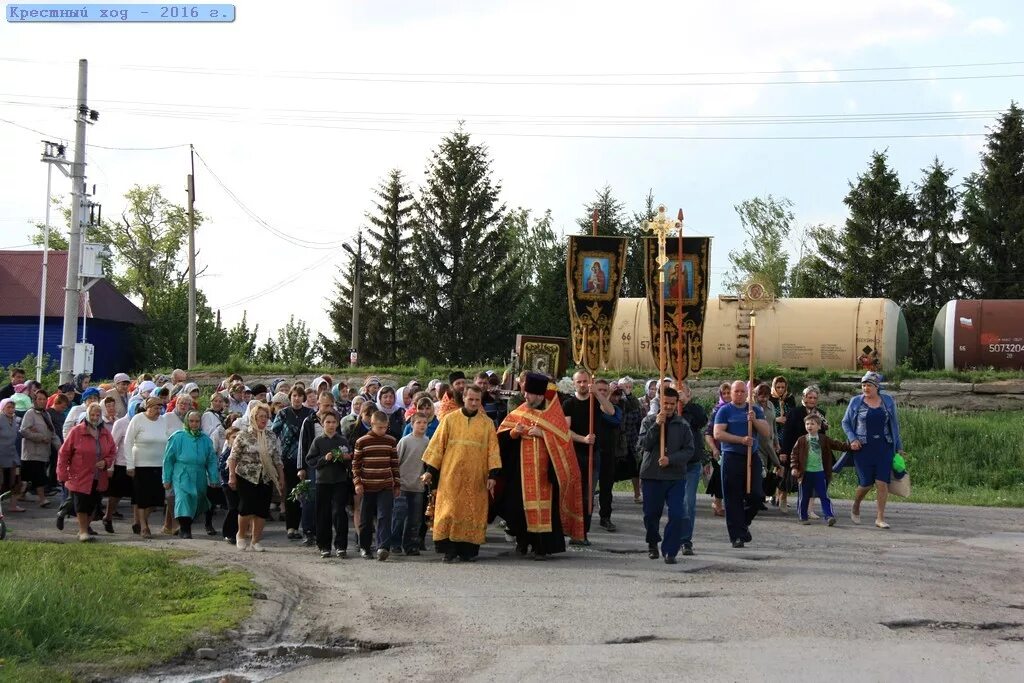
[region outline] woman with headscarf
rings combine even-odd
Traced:
[[[779,459],[780,443],[777,431],[773,428],[770,439],[757,435],[758,450],[765,472],[763,487],[763,492],[774,492],[782,472],[781,463]],[[776,415],[774,406],[771,401],[771,387],[767,384],[763,383],[757,385],[754,391],[754,399],[764,412],[765,418],[769,425],[775,424]],[[762,509],[766,509],[762,498],[760,504]]]
[[[138,385],[136,394],[132,396],[129,400],[127,413],[129,417],[134,417],[140,409],[144,409],[146,401],[150,398],[157,387],[153,381],[149,380],[144,380]]]
[[[719,444],[713,437],[714,422],[717,411],[725,404],[731,402],[731,383],[724,382],[719,386],[718,401],[712,410],[705,432],[705,440],[712,454],[712,472],[705,491],[712,496],[712,507],[715,516],[721,517],[725,515],[723,500],[720,459],[721,455]]]
[[[895,402],[891,396],[881,392],[881,375],[875,372],[867,372],[861,379],[862,394],[852,397],[842,420],[842,427],[850,443],[858,478],[858,484],[851,512],[851,521],[855,524],[860,524],[860,505],[872,488],[877,488],[877,506],[875,526],[882,529],[889,529],[890,525],[885,521],[885,512],[895,453],[904,454]]]
[[[72,494],[79,528],[78,541],[85,542],[93,540],[89,525],[99,505],[101,494],[107,488],[109,472],[115,461],[116,447],[108,429],[103,424],[101,405],[94,403],[87,408],[85,420],[74,427],[61,447],[58,456],[58,478]]]
[[[163,462],[163,482],[165,490],[173,490],[174,516],[179,524],[180,538],[192,539],[191,528],[193,520],[208,509],[207,487],[220,485],[217,469],[217,457],[212,439],[202,431],[200,412],[193,410],[186,414],[183,428],[170,436],[165,450]]]
[[[17,491],[20,485],[18,481],[20,467],[21,463],[17,448],[17,444],[21,420],[15,413],[15,401],[11,398],[5,398],[0,403],[0,493],[11,491]],[[10,512],[25,512],[15,501],[10,508]]]
[[[181,391],[174,396],[167,406],[167,411],[170,412],[174,410],[178,400],[181,396],[186,395],[191,397],[193,406],[199,406],[200,389],[197,383],[189,383],[185,384]]]
[[[81,405],[82,401],[82,395],[87,388],[89,388],[91,381],[91,376],[87,373],[79,373],[73,377],[74,395],[71,402],[72,406]]]
[[[150,397],[146,402],[145,411],[132,417],[125,435],[126,473],[133,478],[133,500],[136,506],[136,517],[132,530],[147,539],[153,538],[149,526],[149,517],[151,510],[165,505],[165,496],[162,480],[163,459],[168,438],[166,417],[161,414],[164,405],[159,397]]]
[[[339,430],[343,434],[348,434],[352,429],[355,424],[359,421],[360,417],[361,408],[365,402],[362,396],[356,396],[352,401],[349,412],[342,417]]]
[[[40,388],[36,393],[34,406],[22,418],[20,429],[22,440],[21,458],[22,462],[21,477],[29,486],[34,487],[39,507],[44,508],[50,504],[45,494],[48,483],[47,469],[53,449],[59,449],[61,442],[59,433],[55,429],[45,406],[48,394]]]
[[[401,439],[404,428],[404,410],[398,405],[396,391],[392,386],[383,386],[378,392],[376,398],[376,404],[378,409],[388,417],[388,425],[387,434],[391,435],[397,441]]]
[[[287,495],[279,439],[268,427],[270,416],[270,407],[263,402],[250,408],[249,427],[236,436],[228,461],[229,473],[229,486],[238,493],[239,530],[236,539],[236,547],[243,551],[249,549],[250,534],[252,551],[259,552],[265,551],[261,543],[265,522],[268,516],[274,486],[278,489],[283,499]]]

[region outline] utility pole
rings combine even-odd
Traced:
[[[187,177],[188,213],[189,225],[188,258],[189,280],[188,305],[188,326],[187,369],[192,370],[196,364],[196,286],[195,243],[195,225],[194,202],[195,198],[194,175],[194,149],[190,143],[190,154],[191,172]]]
[[[60,383],[66,383],[72,380],[77,323],[81,285],[80,271],[83,236],[82,226],[84,204],[86,195],[85,178],[85,144],[87,124],[98,119],[98,114],[87,107],[87,60],[81,58],[78,65],[75,150],[71,176],[72,190],[72,210],[69,241],[60,370]]]
[[[360,305],[362,246],[362,235],[360,229],[357,240],[357,250],[355,268],[355,276],[352,295],[352,321],[351,354],[350,359],[351,365],[355,366],[358,360],[359,342],[359,321]]]

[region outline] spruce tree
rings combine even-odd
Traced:
[[[506,208],[500,201],[500,184],[493,179],[488,151],[484,145],[474,143],[461,127],[443,138],[427,165],[424,184],[416,205],[413,258],[416,285],[413,310],[418,354],[438,362],[457,364],[506,358],[515,336],[514,304],[523,289],[513,276],[518,267],[512,252],[513,242],[505,221]]]
[[[321,333],[318,340],[325,364],[339,367],[348,365],[351,341],[352,309],[352,284],[355,278],[355,264],[353,258],[348,258],[339,268],[338,275],[335,280],[333,293],[327,300],[326,311],[333,336],[328,336]],[[360,341],[364,338],[365,327],[361,324]],[[360,350],[364,345],[360,344]]]
[[[971,256],[970,273],[979,298],[1024,298],[1024,192],[1024,111],[1013,101],[1008,111],[1000,116],[996,126],[988,135],[986,145],[981,155],[981,170],[967,178],[963,210],[963,227],[969,240]]]
[[[850,190],[844,200],[850,212],[841,231],[834,232],[826,228],[814,231],[817,255],[811,258],[809,266],[814,278],[822,280],[822,288],[839,296],[876,298],[884,296],[902,304],[910,298],[921,283],[916,254],[918,247],[912,236],[915,213],[914,201],[902,187],[896,172],[889,167],[886,152],[874,152],[866,172],[850,183]]]
[[[527,269],[532,285],[528,308],[522,322],[521,332],[524,334],[565,337],[569,336],[568,301],[565,278],[567,251],[567,239],[554,233],[552,216],[549,209],[541,218],[535,219],[529,230],[532,249],[532,260]]]
[[[407,346],[410,316],[408,310],[411,260],[410,253],[413,228],[413,196],[407,189],[400,170],[394,168],[376,190],[372,210],[365,215],[369,224],[366,230],[363,290],[366,315],[361,317],[365,331],[362,354],[368,362],[391,365],[397,362],[416,358],[416,352]]]

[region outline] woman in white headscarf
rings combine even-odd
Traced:
[[[261,543],[265,522],[269,512],[273,489],[277,488],[283,499],[286,495],[280,439],[268,428],[270,417],[270,408],[266,403],[258,402],[249,409],[249,426],[236,436],[228,461],[229,485],[238,495],[239,530],[236,539],[237,549],[248,550],[251,533],[251,549],[257,552],[264,552]]]
[[[399,405],[397,401],[396,390],[390,386],[384,386],[377,392],[376,403],[379,410],[388,416],[389,424],[387,433],[395,438],[396,442],[401,439],[404,428],[404,411]]]

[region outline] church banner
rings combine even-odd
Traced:
[[[566,270],[573,359],[576,364],[591,370],[606,366],[609,358],[612,324],[621,288],[626,259],[627,237],[616,237],[575,235],[569,237],[568,254]]]
[[[691,372],[698,373],[703,366],[703,330],[709,287],[709,265],[710,237],[683,237],[681,258],[679,258],[679,237],[666,238],[666,254],[668,261],[664,268],[665,276],[663,288],[665,311],[665,329],[658,335],[660,318],[659,303],[659,287],[658,246],[657,237],[644,238],[645,274],[653,355],[655,363],[659,362],[662,339],[667,339],[667,373],[678,380],[684,380]]]

